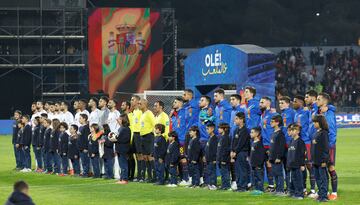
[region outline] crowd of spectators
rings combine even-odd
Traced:
[[[313,89],[319,92],[326,92],[330,94],[334,105],[342,107],[350,107],[360,105],[360,69],[359,64],[360,58],[360,54],[356,53],[352,48],[348,49],[346,48],[340,53],[336,48],[328,51],[325,53],[322,48],[316,48],[312,49],[309,55],[309,61],[305,60],[303,51],[299,48],[294,48],[287,50],[283,50],[277,55],[276,64],[277,71],[276,78],[276,91],[293,97],[298,94],[304,95],[307,90]],[[323,69],[322,75],[319,74],[320,69]]]
[[[326,60],[324,70],[324,74],[323,78],[321,82],[324,86],[324,90],[331,94],[334,104],[337,104],[339,106],[355,106],[360,99],[360,69],[359,65],[360,55],[350,48],[340,52],[335,49],[330,51],[326,55]]]
[[[315,87],[315,80],[317,76],[317,72],[316,69],[312,69],[312,72],[310,73],[306,70],[306,66],[305,59],[303,52],[300,48],[293,48],[289,50],[282,50],[278,55],[276,61],[276,67],[277,71],[276,74],[276,88],[278,92],[282,91],[281,92],[292,97],[299,94],[303,94],[311,87]]]

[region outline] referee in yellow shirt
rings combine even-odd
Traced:
[[[141,180],[145,179],[145,170],[147,170],[147,182],[151,183],[154,182],[155,175],[154,174],[154,159],[152,156],[153,152],[154,136],[153,132],[155,124],[155,119],[154,115],[148,108],[148,101],[145,99],[141,99],[140,102],[140,109],[142,113],[140,120],[141,128],[140,127],[141,149],[141,153],[146,166],[144,167],[140,167],[141,171]]]
[[[134,151],[136,156],[137,164],[137,178],[133,180],[136,181],[140,181],[142,176],[140,167],[145,167],[145,163],[142,156],[141,151],[141,144],[140,131],[141,127],[140,120],[142,113],[143,112],[139,109],[140,101],[140,97],[134,94],[131,98],[131,112],[129,113],[130,125],[131,130],[133,138],[132,142],[134,147]]]
[[[165,126],[165,129],[164,136],[166,140],[168,139],[169,127],[170,122],[169,117],[163,110],[164,110],[164,103],[161,101],[156,101],[153,108],[155,115],[155,124],[161,124]]]

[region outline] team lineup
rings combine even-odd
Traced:
[[[186,186],[190,188],[202,187],[211,190],[230,190],[238,192],[252,191],[252,195],[260,195],[266,192],[279,197],[289,196],[299,200],[308,197],[324,202],[337,199],[337,174],[335,170],[335,162],[337,129],[335,114],[336,108],[330,104],[330,95],[309,90],[305,96],[295,96],[293,100],[286,96],[277,98],[281,112],[277,113],[271,106],[272,102],[271,98],[264,96],[257,98],[255,87],[245,87],[243,95],[234,94],[227,100],[223,89],[216,89],[212,98],[205,95],[196,100],[192,90],[185,89],[182,97],[178,97],[173,101],[172,110],[169,115],[163,111],[165,106],[162,101],[156,101],[151,111],[147,100],[135,95],[128,101],[121,102],[120,113],[117,109],[117,102],[104,96],[99,99],[79,100],[74,102],[73,107],[75,111],[74,116],[70,111],[70,105],[66,102],[46,102],[38,101],[33,103],[31,117],[18,110],[14,112],[13,143],[17,169],[21,172],[31,172],[31,146],[34,153],[36,165],[35,172],[63,176],[69,175],[73,176],[115,179],[117,184],[127,184],[131,181],[142,183],[152,183],[169,187]],[[217,175],[221,175],[221,184],[217,182]],[[268,186],[264,190],[264,180],[268,181]],[[311,187],[307,190],[307,178]],[[330,180],[331,192],[328,187]]]

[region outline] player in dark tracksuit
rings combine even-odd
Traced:
[[[204,156],[206,164],[207,171],[208,177],[207,181],[204,183],[208,184],[208,188],[211,190],[215,190],[217,187],[216,188],[217,183],[216,166],[216,158],[218,142],[218,139],[214,132],[215,128],[215,126],[213,123],[209,123],[206,125],[206,129],[209,136],[209,139],[207,143],[206,143]]]
[[[113,173],[114,167],[114,156],[115,158],[114,151],[114,142],[111,141],[108,136],[111,131],[109,125],[107,124],[103,124],[103,126],[104,132],[102,137],[101,140],[104,145],[104,153],[102,157],[104,161],[105,175],[105,179],[110,179],[114,178],[114,171]]]
[[[50,146],[50,141],[52,130],[50,126],[51,124],[51,120],[49,119],[45,119],[43,123],[44,127],[45,127],[44,136],[43,153],[44,151],[44,166],[46,170],[45,173],[52,173],[53,169],[51,165]]]
[[[58,119],[53,119],[52,122],[52,126],[53,128],[50,135],[50,144],[49,151],[50,161],[51,167],[54,167],[54,173],[59,174],[60,172],[61,162],[61,158],[58,151],[59,151],[59,137],[60,133],[59,128],[60,123]]]
[[[174,131],[173,131],[168,134],[169,143],[166,154],[165,160],[166,166],[169,171],[170,177],[170,181],[168,185],[169,186],[177,186],[177,168],[179,161],[180,153],[178,139],[177,140],[178,136],[177,133]]]
[[[93,178],[100,178],[100,172],[99,153],[99,144],[100,134],[99,136],[100,129],[98,124],[92,124],[90,127],[91,134],[88,137],[88,144],[89,152],[90,162],[93,168],[94,174]]]
[[[23,145],[23,129],[25,125],[20,121],[17,122],[17,127],[19,128],[15,142],[16,151],[18,152],[19,164],[19,168],[21,171],[24,167],[24,158]]]
[[[59,128],[60,126],[59,145],[59,154],[61,158],[61,166],[62,164],[61,176],[63,176],[67,174],[68,162],[68,148],[69,136],[66,132],[66,131],[68,128],[68,127],[67,123],[63,122],[61,122]]]
[[[230,167],[230,156],[231,144],[229,134],[230,128],[228,124],[226,123],[220,123],[219,126],[218,130],[220,137],[218,142],[217,153],[217,161],[219,168],[220,166],[221,179],[222,183],[221,188],[222,190],[226,190],[230,189],[230,175],[229,171]]]
[[[240,112],[236,114],[235,121],[237,127],[234,132],[234,135],[232,139],[231,148],[231,156],[232,158],[236,158],[235,165],[236,174],[235,174],[237,178],[236,182],[237,184],[237,191],[241,192],[246,191],[247,187],[247,184],[249,180],[249,168],[250,170],[249,164],[247,158],[248,160],[250,149],[250,136],[246,127],[245,120],[245,114],[241,112]]]
[[[43,139],[41,136],[40,129],[41,131],[40,122],[40,117],[35,117],[35,118],[34,122],[35,126],[32,131],[32,144],[33,150],[37,163],[37,167],[36,171],[38,172],[42,170],[43,169],[43,165],[42,152]]]
[[[298,199],[303,199],[304,197],[303,186],[303,179],[302,170],[305,170],[305,161],[306,149],[305,144],[301,138],[300,137],[301,127],[296,124],[290,127],[290,133],[293,139],[291,141],[288,147],[287,158],[287,167],[290,172],[289,174],[290,178],[289,180],[288,189],[290,196],[294,197]]]
[[[326,119],[323,115],[316,115],[313,120],[315,129],[318,129],[312,141],[311,150],[312,157],[315,175],[316,182],[318,187],[318,201],[323,202],[329,201],[327,196],[328,188],[327,164],[329,160],[329,148],[328,129],[328,125]]]
[[[88,137],[90,133],[90,129],[87,123],[88,116],[85,114],[80,114],[80,116],[79,120],[81,125],[79,128],[79,137],[77,141],[77,145],[80,152],[80,157],[82,165],[83,171],[81,175],[83,176],[81,177],[88,177],[89,173],[89,168],[90,160],[88,150],[89,152],[88,143]]]
[[[78,134],[77,136],[78,126],[74,124],[75,125],[71,125],[69,129],[70,133],[70,136],[68,144],[68,157],[70,160],[72,164],[74,170],[74,174],[75,176],[79,176],[80,172],[79,155],[79,150],[77,146]]]
[[[31,169],[31,159],[30,150],[32,135],[32,130],[31,126],[29,122],[29,117],[28,115],[24,115],[21,120],[25,125],[25,127],[23,129],[23,149],[24,157],[23,162],[24,168],[29,169]]]
[[[264,187],[264,170],[265,154],[266,150],[263,145],[261,137],[261,128],[259,127],[253,127],[250,132],[251,138],[253,141],[251,145],[250,158],[250,164],[252,168],[254,179],[254,185],[255,189],[252,194],[261,194],[264,190],[263,185]]]
[[[194,188],[200,185],[200,173],[199,166],[201,147],[199,134],[200,136],[199,130],[197,126],[192,126],[189,132],[191,139],[189,143],[187,151],[187,155],[189,163],[189,173],[192,178],[192,183],[190,187]]]
[[[16,163],[16,170],[20,170],[22,167],[20,159],[20,153],[17,148],[16,146],[16,142],[18,134],[19,128],[17,124],[21,117],[22,112],[18,110],[17,109],[14,113],[14,118],[13,116],[14,121],[13,124],[13,128],[12,141],[13,147]]]
[[[283,121],[281,116],[280,115],[276,115],[271,118],[271,125],[274,129],[274,132],[271,137],[270,143],[269,156],[269,160],[271,164],[272,168],[272,173],[275,180],[276,188],[276,195],[282,196],[285,195],[284,190],[284,184],[283,169],[284,165],[283,164],[285,156],[285,151],[286,141],[284,133],[282,132],[280,128],[282,125]]]
[[[163,135],[165,131],[165,126],[162,124],[156,124],[155,127],[155,134],[154,147],[154,151],[153,155],[155,159],[156,180],[156,185],[164,185],[165,161],[165,157],[167,150],[167,144],[166,140]]]

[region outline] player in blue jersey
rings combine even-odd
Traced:
[[[185,113],[185,109],[183,107],[183,99],[182,97],[178,97],[174,100],[173,105],[173,110],[170,114],[171,124],[170,130],[176,132],[178,136],[179,147],[180,151],[180,160],[179,167],[180,175],[182,180],[179,185],[181,186],[185,186],[190,185],[189,181],[188,170],[188,166],[186,158],[186,144],[185,142],[187,129],[186,131]]]
[[[249,131],[252,128],[259,126],[261,115],[261,111],[259,105],[259,100],[258,100],[254,98],[256,94],[256,90],[254,87],[248,86],[245,89],[244,93],[244,97],[246,101],[247,104],[246,109],[246,125]]]
[[[295,112],[294,122],[302,127],[300,134],[301,139],[304,141],[306,148],[306,162],[305,160],[307,170],[305,170],[303,171],[304,189],[305,194],[307,194],[306,188],[306,184],[307,172],[308,169],[310,176],[309,174],[310,180],[311,192],[315,192],[315,176],[312,168],[311,153],[311,138],[309,135],[309,121],[310,115],[311,117],[310,111],[304,109],[305,102],[305,98],[302,96],[298,95],[294,97],[293,106],[294,109],[296,113]]]
[[[235,118],[237,113],[241,112],[245,114],[245,117],[244,122],[246,122],[246,110],[245,108],[241,106],[241,96],[238,94],[234,94],[230,96],[230,103],[232,107],[231,113],[230,124],[230,139],[232,140],[235,135],[235,133],[234,133],[237,127],[236,123],[235,122]],[[232,186],[231,184],[233,190],[236,190],[238,187],[236,183],[237,180],[235,166],[236,157],[230,160],[230,170],[232,182]]]
[[[267,154],[266,161],[266,168],[269,185],[267,189],[268,192],[273,192],[275,191],[274,187],[274,183],[272,173],[272,169],[271,164],[269,161],[269,152],[271,135],[272,135],[274,131],[274,127],[273,129],[270,124],[272,117],[279,114],[271,110],[271,100],[269,97],[265,96],[263,97],[262,97],[260,101],[260,105],[259,105],[262,112],[262,113],[259,125],[261,127],[261,131],[262,139],[264,147],[266,150],[266,156]]]
[[[328,134],[329,150],[329,155],[328,170],[331,180],[332,192],[329,196],[330,201],[331,200],[336,200],[337,198],[337,192],[338,180],[337,174],[335,168],[336,146],[337,130],[336,120],[336,116],[335,114],[336,108],[333,106],[329,105],[330,100],[330,96],[326,93],[320,93],[317,98],[317,104],[319,107],[319,114],[321,114],[325,116],[328,126],[329,130]]]
[[[279,105],[281,112],[281,116],[283,120],[282,132],[284,133],[286,139],[286,143],[285,156],[288,156],[287,155],[287,149],[292,139],[292,138],[289,134],[288,130],[288,126],[295,122],[294,121],[295,111],[290,106],[290,101],[291,101],[290,97],[286,96],[284,96],[279,99]],[[286,184],[288,188],[289,186],[289,177],[290,172],[287,168],[286,166],[287,162],[287,158],[285,157],[284,160],[284,167],[286,171]]]
[[[225,99],[225,93],[224,89],[218,88],[220,89],[215,90],[214,93],[215,109],[215,125],[218,127],[220,123],[225,123],[230,124],[230,122],[232,107],[229,102]]]

